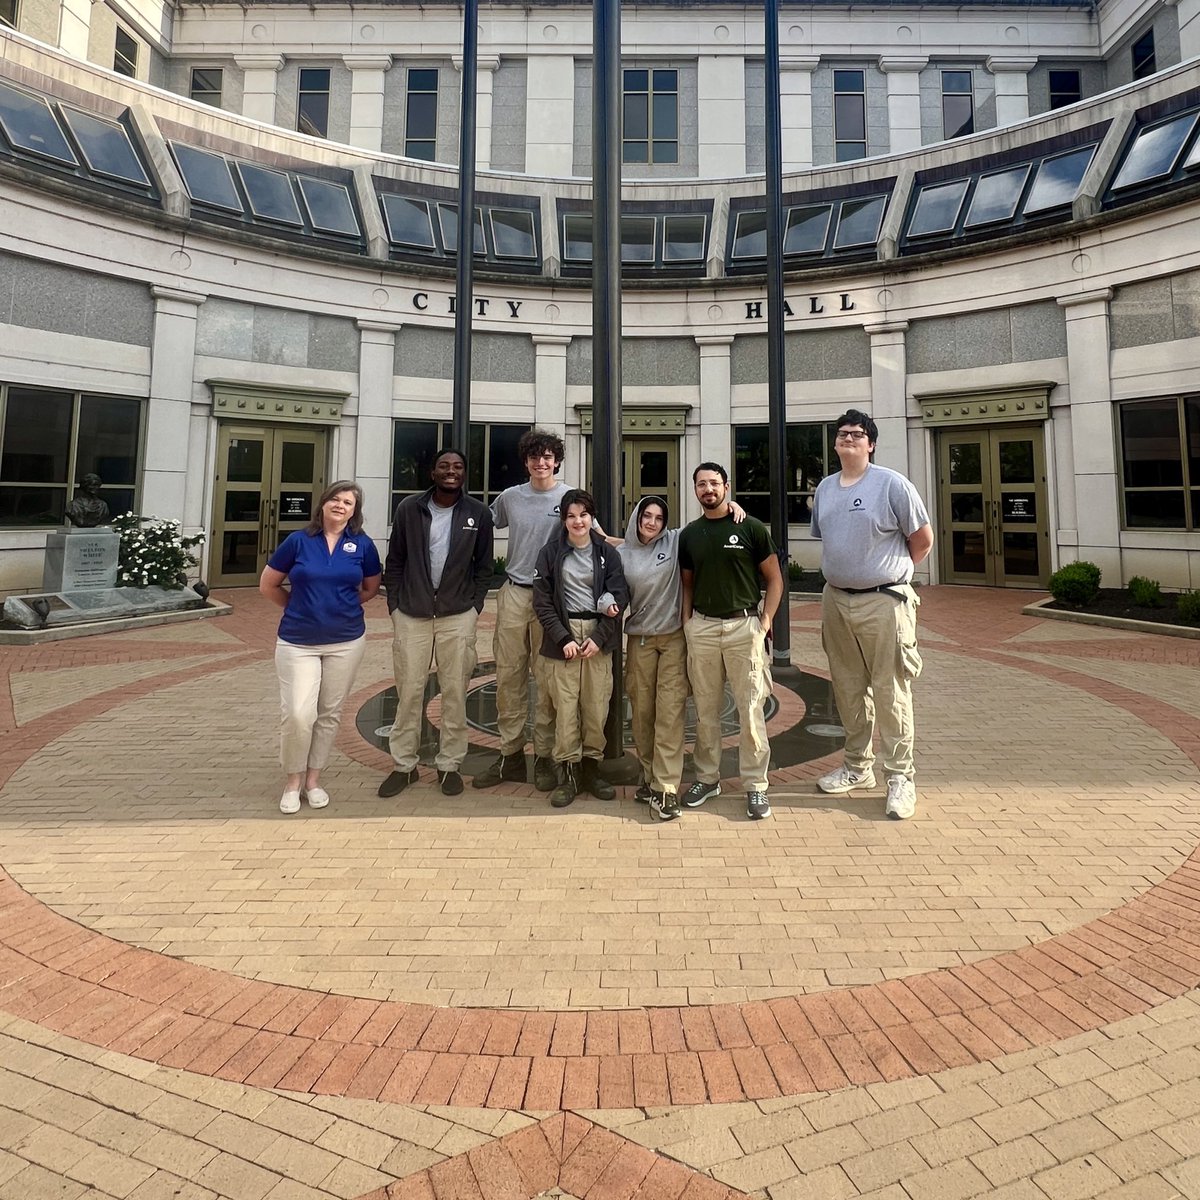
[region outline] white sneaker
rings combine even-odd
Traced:
[[[330,802],[330,797],[328,793],[325,789],[318,787],[314,787],[305,789],[305,797],[310,808],[319,809],[326,807]]]
[[[279,804],[280,812],[286,814],[294,814],[300,811],[301,805],[301,796],[299,790],[288,790],[283,792]]]
[[[909,819],[915,814],[916,804],[916,794],[914,782],[905,776],[896,775],[889,777],[885,813],[887,817],[897,820]]]
[[[877,783],[871,767],[862,772],[856,772],[844,765],[817,779],[817,786],[821,791],[831,794],[844,794],[860,788],[874,789]]]

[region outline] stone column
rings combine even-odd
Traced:
[[[1109,367],[1110,357],[1109,306],[1113,289],[1105,288],[1057,300],[1064,310],[1066,323],[1072,457],[1077,519],[1077,545],[1071,542],[1071,530],[1059,530],[1060,561],[1089,560],[1100,566],[1109,586],[1121,585],[1119,484],[1114,411]]]
[[[343,55],[343,63],[351,72],[350,126],[349,144],[374,152],[381,151],[384,116],[384,78],[392,63],[391,55]]]
[[[528,60],[526,118],[526,173],[566,178],[572,174],[574,142],[574,58],[569,55],[531,56]]]
[[[62,0],[60,8],[58,46],[66,53],[82,61],[87,61],[90,36],[90,24],[92,0]]]
[[[889,135],[889,152],[896,153],[919,148],[922,144],[920,101],[920,73],[928,65],[928,57],[891,55],[879,58],[879,68],[887,76]]]
[[[354,477],[363,489],[364,505],[374,528],[381,529],[391,524],[391,487],[393,392],[396,336],[401,327],[401,323],[363,319],[356,322],[360,335],[360,359],[358,385],[358,415]]]
[[[535,402],[534,423],[539,427],[556,429],[560,434],[565,430],[567,405],[566,354],[571,337],[566,335],[534,334],[532,340],[535,350]]]
[[[151,357],[150,384],[143,463],[141,513],[182,522],[188,519],[187,486],[192,449],[203,459],[204,447],[191,446],[191,408],[195,369],[195,356],[198,310],[207,297],[200,293],[155,286],[150,289],[156,303]]]
[[[811,169],[813,163],[812,75],[819,64],[819,56],[795,56],[780,54],[781,127],[782,167],[785,172]]]
[[[1001,127],[1027,119],[1029,114],[1028,74],[1036,64],[1036,58],[1006,58],[992,56],[985,61],[995,80],[996,126]]]
[[[703,178],[719,178],[744,174],[746,169],[745,122],[745,63],[742,55],[700,55],[697,60],[698,98],[697,122],[698,128],[698,175]]]
[[[700,425],[697,457],[691,462],[681,463],[681,473],[690,481],[690,473],[698,462],[715,461],[730,469],[732,461],[731,398],[731,349],[734,339],[732,335],[699,335],[694,338],[700,353]],[[681,478],[683,507],[690,508],[691,515],[696,515],[698,505],[686,499],[691,493]]]
[[[913,478],[907,445],[906,348],[905,333],[908,327],[907,320],[865,326],[865,332],[870,336],[871,356],[871,414],[880,430],[875,461]]]
[[[498,55],[477,57],[476,84],[476,169],[487,169],[491,166],[492,148],[494,75],[501,63]],[[463,60],[461,55],[455,55],[452,60],[455,68],[461,75]]]
[[[277,76],[284,62],[283,56],[278,54],[253,54],[249,55],[235,55],[235,64],[244,71],[243,88],[243,116],[270,124],[275,124]]]

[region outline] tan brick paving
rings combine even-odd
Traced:
[[[1022,618],[1012,597],[967,589],[931,589],[923,609],[929,667],[919,695],[921,814],[904,826],[879,821],[879,797],[823,798],[811,786],[823,762],[778,773],[774,822],[747,826],[732,795],[672,826],[651,826],[629,801],[553,815],[530,788],[467,796],[451,807],[426,783],[391,805],[371,795],[385,761],[346,725],[329,778],[333,807],[289,821],[275,814],[268,615],[243,593],[218,629],[182,626],[7,653],[0,662],[0,862],[44,910],[11,893],[0,953],[0,1010],[33,1014],[38,1023],[0,1015],[0,1197],[254,1198],[462,1195],[507,1177],[535,1187],[534,1130],[553,1130],[554,1170],[534,1196],[770,1197],[1024,1198],[1200,1196],[1200,874],[1186,863],[1200,840],[1199,646]],[[387,622],[374,615],[358,701],[387,682]],[[795,660],[822,669],[813,605],[796,606]],[[561,1105],[588,1118],[576,1126],[534,1124]],[[444,1004],[543,1009],[506,1015],[438,1009]]]

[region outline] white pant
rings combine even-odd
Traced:
[[[353,685],[355,675],[365,649],[365,635],[353,641],[309,646],[277,641],[275,661],[280,685],[281,711],[281,764],[286,774],[298,774],[308,769],[319,770],[326,765],[339,727],[342,707]]]

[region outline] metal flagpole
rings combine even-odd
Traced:
[[[455,336],[452,414],[452,444],[469,454],[470,401],[473,300],[474,207],[476,159],[478,0],[464,0],[462,69],[461,73],[460,136],[455,309]]]

